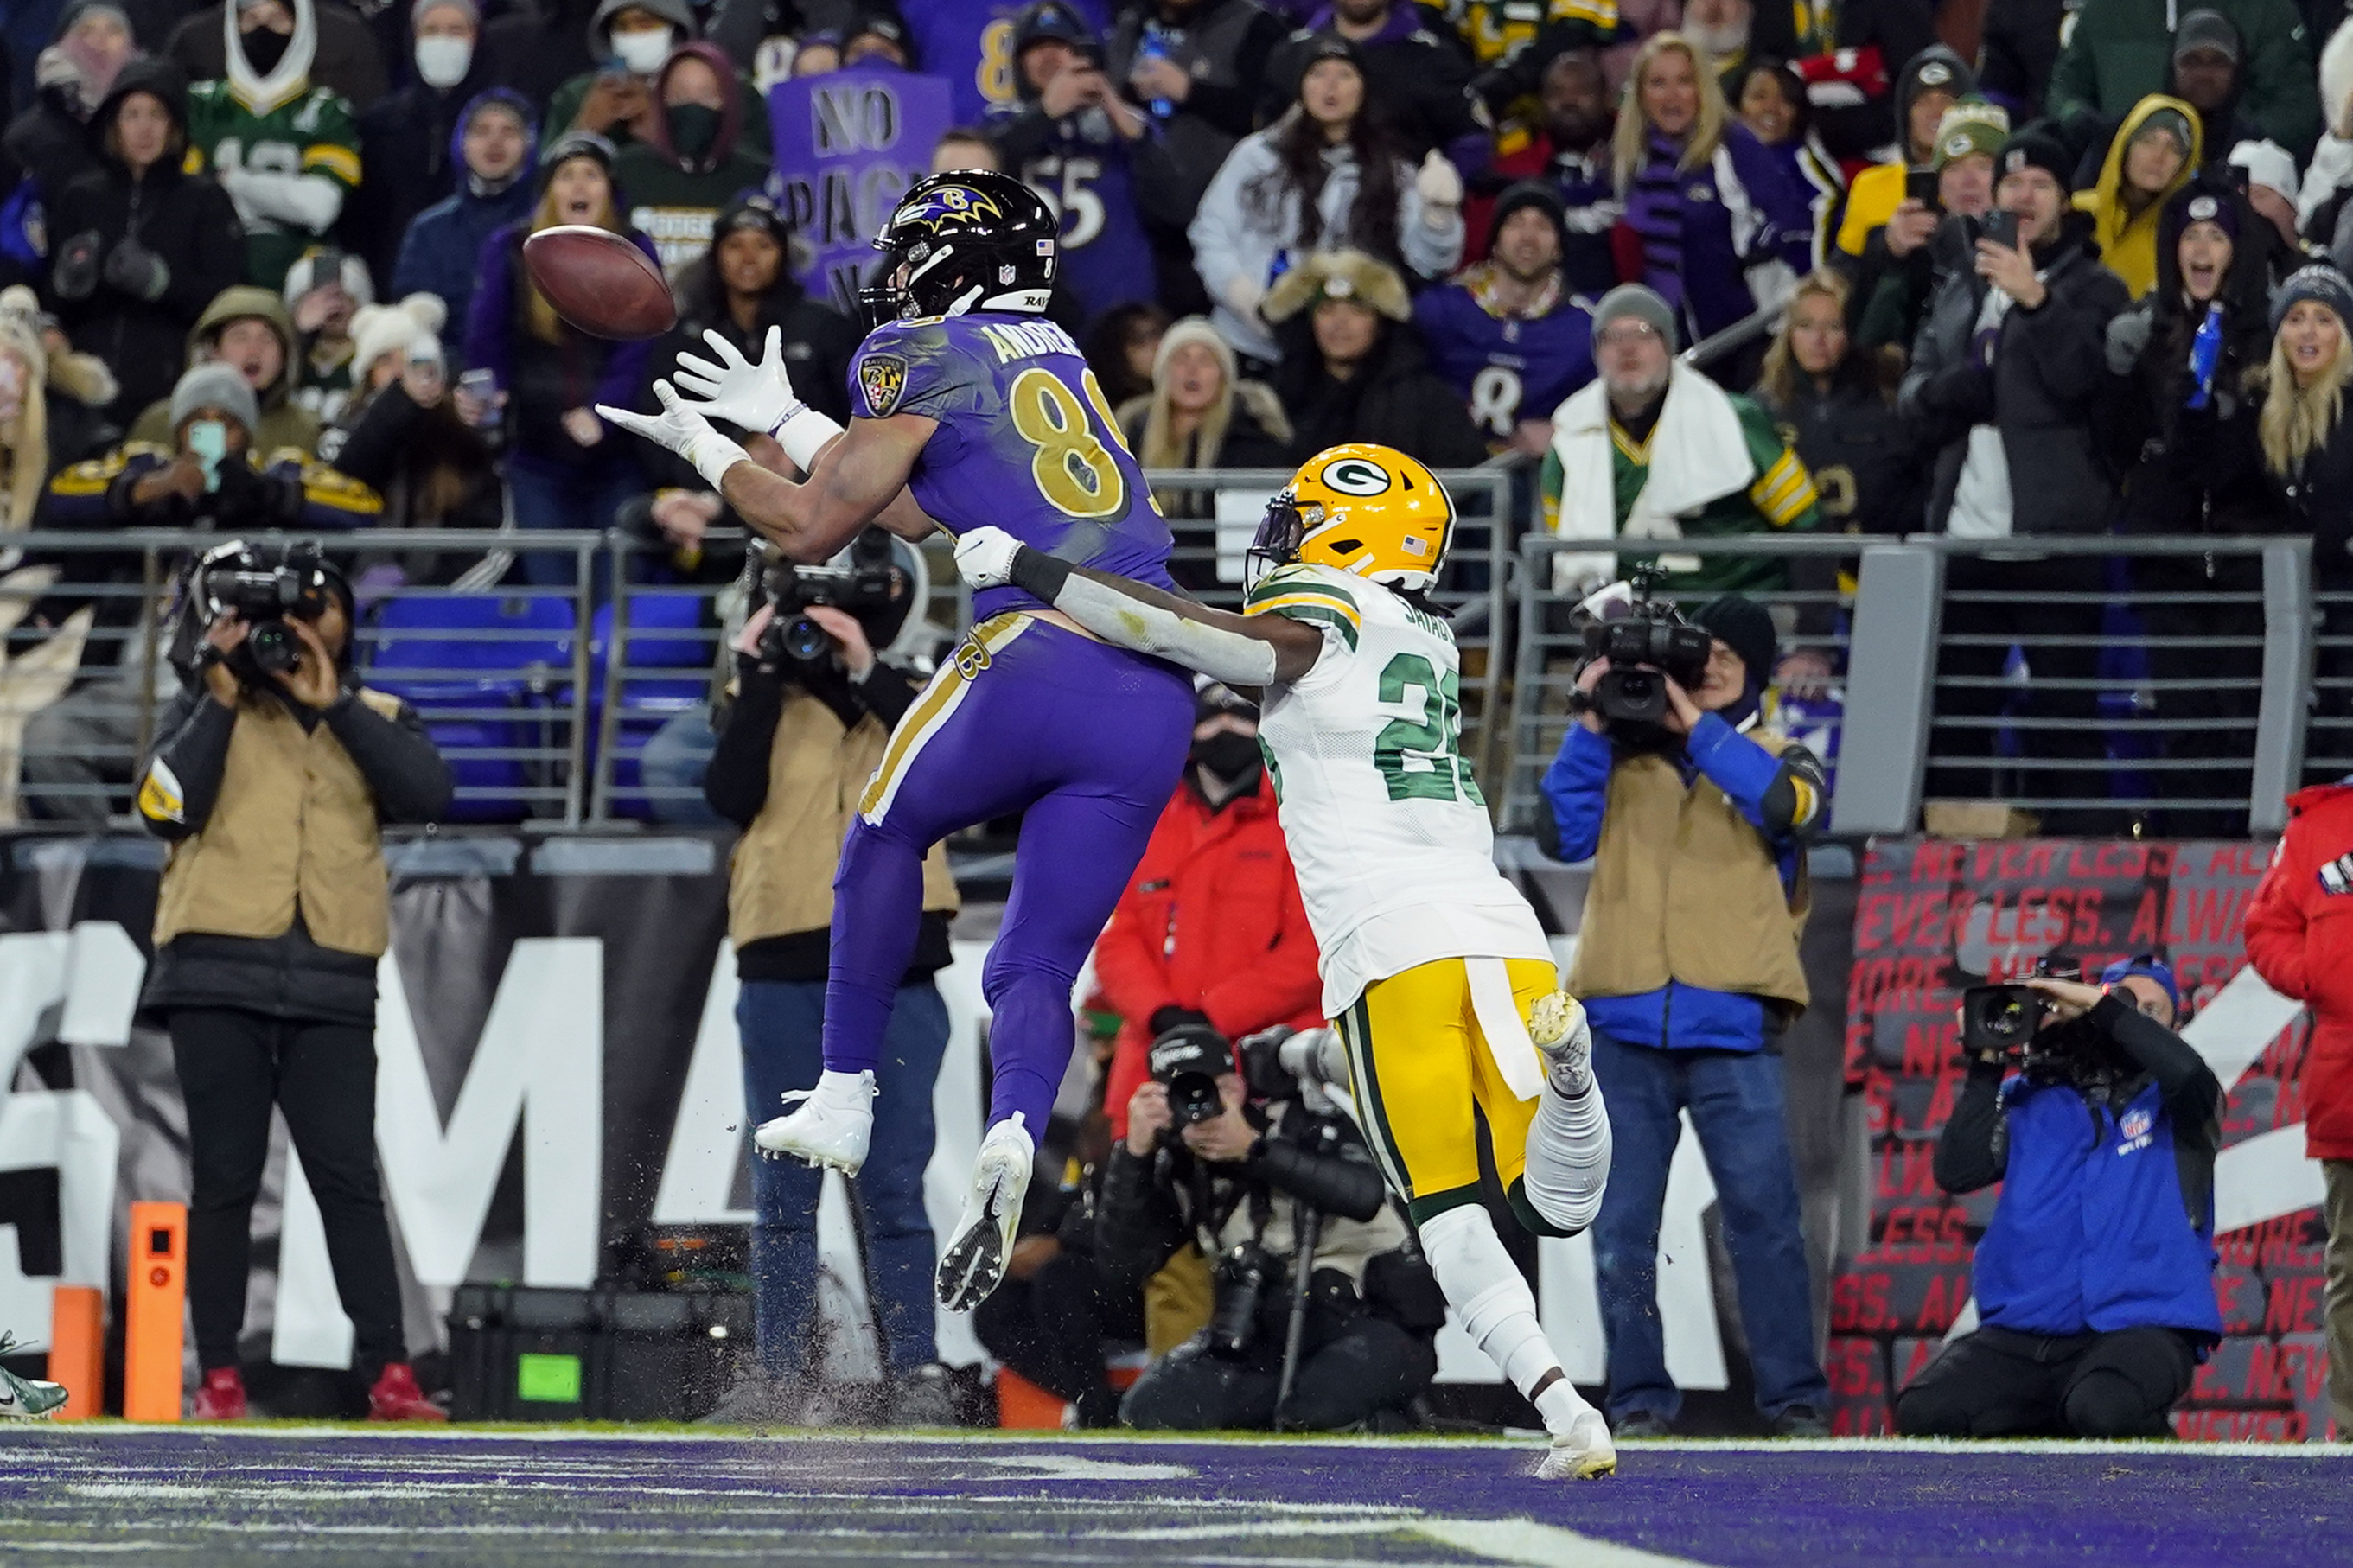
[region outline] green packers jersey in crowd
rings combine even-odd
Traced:
[[[348,193],[361,183],[356,121],[347,99],[325,88],[310,87],[267,110],[255,110],[238,98],[226,79],[198,83],[190,92],[189,140],[206,169],[217,175],[238,170],[288,175],[321,175],[337,182]],[[275,291],[282,290],[290,268],[321,235],[283,220],[248,213],[240,203],[248,237],[247,281]]]

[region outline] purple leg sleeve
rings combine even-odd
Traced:
[[[877,1066],[889,1016],[920,929],[923,858],[931,844],[972,823],[1024,811],[1013,889],[983,983],[992,1008],[992,1124],[1018,1110],[1034,1133],[1042,1127],[1075,1040],[1069,996],[1084,957],[1130,878],[1182,767],[1193,721],[1190,681],[1176,669],[1022,617],[998,617],[976,628],[898,727],[872,791],[844,847],[837,877],[824,1037],[826,1068],[850,1073]]]

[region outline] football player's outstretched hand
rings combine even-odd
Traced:
[[[694,466],[714,490],[720,489],[722,475],[735,463],[746,460],[742,448],[712,427],[699,407],[681,402],[667,379],[654,382],[654,391],[662,411],[659,416],[648,416],[599,404],[596,411],[608,424],[638,435],[673,452]]]
[[[781,352],[780,329],[771,326],[766,336],[763,358],[754,364],[730,342],[715,330],[704,332],[704,340],[717,357],[715,363],[683,351],[677,357],[675,385],[706,416],[729,421],[751,432],[768,434],[805,406],[791,386]]]
[[[977,590],[1002,586],[1009,581],[1019,542],[1004,531],[994,527],[984,527],[960,534],[955,551],[960,574],[967,584]]]

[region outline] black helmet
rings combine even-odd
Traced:
[[[872,324],[983,309],[1042,315],[1057,271],[1057,220],[1039,197],[1019,180],[994,171],[960,171],[928,177],[909,189],[873,243],[885,256],[876,284],[860,291],[860,302]]]

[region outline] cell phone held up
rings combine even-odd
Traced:
[[[1939,210],[1938,174],[1935,169],[1916,168],[1906,172],[1905,199],[1919,204],[1932,212]]]
[[[1980,237],[2013,249],[2018,248],[2020,241],[2018,215],[2014,212],[1998,210],[1987,213],[1981,221]]]

